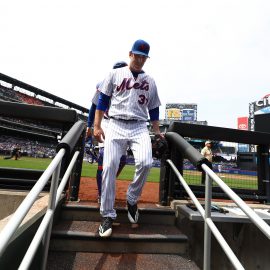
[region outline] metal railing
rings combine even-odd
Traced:
[[[66,151],[65,149],[61,149],[44,172],[40,178],[13,215],[0,234],[0,256],[3,254],[13,236],[28,212],[50,178],[52,176],[49,200],[47,210],[31,243],[19,267],[20,270],[29,268],[32,261],[41,241],[44,243],[44,252],[43,256],[42,269],[46,268],[47,257],[53,216],[56,207],[61,197],[61,195],[69,178],[70,174],[80,152],[76,151],[58,188],[59,177],[61,162]]]
[[[203,270],[210,270],[211,248],[211,232],[212,232],[227,256],[235,268],[236,269],[245,269],[242,265],[214,223],[211,217],[212,184],[212,181],[215,181],[220,187],[239,207],[258,228],[265,234],[268,239],[270,239],[270,226],[260,217],[230,188],[205,164],[202,164],[201,167],[206,173],[205,193],[205,210],[202,206],[174,164],[170,159],[166,159],[167,162],[170,166],[176,175],[182,185],[197,208],[204,220],[204,251]]]
[[[236,182],[231,183],[233,189],[241,198],[250,200],[270,203],[270,181],[265,181],[265,179],[269,180],[269,158],[270,134],[265,132],[251,131],[246,131],[234,129],[203,125],[190,124],[177,122],[172,122],[165,136],[173,145],[171,153],[178,147],[174,141],[176,138],[175,134],[181,136],[182,139],[187,138],[191,141],[193,139],[203,141],[210,140],[218,142],[224,141],[225,142],[246,144],[249,145],[257,145],[256,150],[257,159],[254,172],[256,171],[258,177],[254,177],[253,181],[242,181],[236,184]],[[177,149],[177,161],[171,155],[169,159],[172,159],[179,169],[182,165],[184,170],[184,161],[186,158],[196,167],[190,158],[186,156],[188,153],[183,154],[185,151],[182,146],[181,149]],[[192,190],[196,195],[201,196],[204,194],[204,187],[197,182],[194,176],[192,183]],[[224,199],[225,193],[218,187],[213,187],[213,197]],[[167,190],[163,193],[169,192],[174,194],[168,194],[171,196],[180,197],[184,194],[175,189],[173,190]],[[205,143],[197,144],[198,147],[203,147]],[[244,162],[246,166],[248,162]],[[161,201],[165,201],[164,197]],[[181,157],[182,154],[185,155]]]
[[[0,257],[2,256],[20,225],[41,192],[52,176],[47,210],[21,263],[18,269],[22,270],[25,269],[29,269],[39,246],[42,241],[43,247],[43,252],[41,269],[45,270],[47,261],[48,252],[51,233],[53,219],[55,210],[60,200],[62,192],[63,192],[72,172],[73,167],[79,159],[80,151],[75,151],[68,165],[64,163],[65,171],[60,184],[58,188],[60,176],[60,171],[63,165],[63,161],[69,157],[84,132],[84,123],[81,121],[77,121],[63,139],[58,146],[58,152],[57,154],[31,190],[0,233]]]
[[[73,167],[76,161],[80,151],[76,151],[60,184],[56,192],[58,180],[55,180],[52,186],[47,211],[34,237],[21,263],[19,268],[20,270],[24,269],[28,269],[40,244],[45,234],[44,243],[45,244],[44,253],[42,260],[42,269],[46,269],[47,258],[48,252],[50,235],[51,235],[52,220],[55,209],[59,202],[63,191],[71,173]],[[59,175],[59,171],[55,173]]]

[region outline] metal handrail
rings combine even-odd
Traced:
[[[211,209],[212,187],[212,178],[232,200],[242,209],[256,226],[270,239],[270,226],[255,213],[245,202],[224,183],[206,164],[202,164],[202,168],[206,173],[206,182],[205,189],[206,187],[205,198],[205,211],[199,201],[194,194],[176,167],[170,159],[166,159],[167,162],[171,167],[191,199],[197,208],[203,218],[205,222],[204,229],[204,270],[210,269],[211,240],[211,230],[214,235],[224,251],[228,258],[236,269],[244,269],[244,268],[224,238],[221,234],[211,218]],[[209,179],[210,175],[211,179]]]
[[[21,204],[14,213],[9,221],[2,230],[0,234],[0,258],[5,250],[10,240],[27,214],[30,209],[41,192],[45,186],[55,170],[62,160],[62,159],[65,154],[65,149],[61,149],[57,154],[48,167],[44,172],[31,190]]]
[[[53,175],[48,206],[47,210],[31,243],[19,267],[20,270],[29,268],[40,243],[43,239],[45,243],[42,265],[42,269],[46,268],[48,249],[53,215],[56,207],[60,200],[63,191],[75,164],[80,152],[76,150],[68,167],[58,188],[59,176],[61,162],[65,154],[66,150],[61,148],[55,157],[39,179],[8,222],[0,233],[0,256],[3,254],[13,236],[35,201],[52,175]]]
[[[59,202],[63,191],[70,176],[74,166],[80,153],[79,150],[75,152],[63,177],[58,189],[57,188],[59,180],[60,167],[63,156],[64,157],[66,150],[61,148],[58,153],[24,200],[1,232],[0,235],[0,254],[3,254],[11,239],[30,209],[38,196],[53,174],[51,184],[50,195],[47,210],[43,218],[19,267],[20,270],[29,269],[30,265],[39,246],[42,240],[44,243],[44,252],[42,260],[42,269],[46,269],[46,265],[48,253],[49,242],[51,231],[53,217],[55,209]]]
[[[45,233],[48,228],[53,217],[54,211],[60,200],[61,196],[62,193],[68,180],[73,168],[76,161],[80,152],[76,151],[67,169],[57,190],[57,194],[56,192],[51,193],[51,197],[55,197],[55,203],[56,204],[52,205],[52,208],[48,208],[44,217],[31,243],[18,269],[20,270],[27,269],[29,268],[39,245],[43,238]],[[46,268],[47,257],[48,253],[48,248],[49,242],[47,242],[45,248],[44,246],[45,252],[45,253],[42,259],[43,259],[42,264],[42,269]],[[50,237],[50,234],[48,234],[48,237]]]
[[[270,226],[260,217],[244,202],[241,198],[214,173],[207,165],[203,164],[202,168],[220,187],[241,209],[253,222],[265,235],[269,240],[270,238]]]

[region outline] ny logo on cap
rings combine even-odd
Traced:
[[[137,54],[141,54],[148,57],[148,55],[150,48],[149,44],[143,40],[137,40],[133,45],[132,49],[131,50],[132,53]]]
[[[139,47],[139,50],[142,51],[147,51],[149,47],[145,44],[141,44]]]

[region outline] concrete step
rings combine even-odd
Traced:
[[[178,255],[156,254],[137,254],[98,253],[69,252],[62,252],[50,251],[49,254],[47,264],[47,270],[78,270],[85,269],[90,270],[92,269],[99,270],[103,269],[104,270],[108,269],[113,270],[148,270],[152,269],[159,270],[173,270],[177,269],[188,270],[199,270],[195,263],[191,261],[187,258],[183,256]]]
[[[100,221],[99,207],[94,205],[67,204],[62,206],[61,213],[61,219],[64,220],[90,221]],[[140,224],[149,224],[170,225],[174,225],[176,220],[175,211],[170,208],[155,207],[149,208],[143,208],[139,206],[139,213],[140,215],[139,220]],[[116,207],[117,215],[117,221],[123,223],[129,223],[127,215],[127,207]]]
[[[111,237],[107,238],[101,238],[98,233],[98,228],[101,222],[85,221],[62,221],[59,224],[54,226],[51,237],[50,250],[65,251],[88,252],[117,253],[145,253],[168,254],[186,254],[187,246],[187,237],[177,228],[171,225],[141,224],[113,223],[113,232]]]

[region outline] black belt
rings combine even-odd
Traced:
[[[144,120],[138,119],[124,119],[112,117],[110,117],[110,119],[117,120],[117,121],[132,122],[146,122]]]

